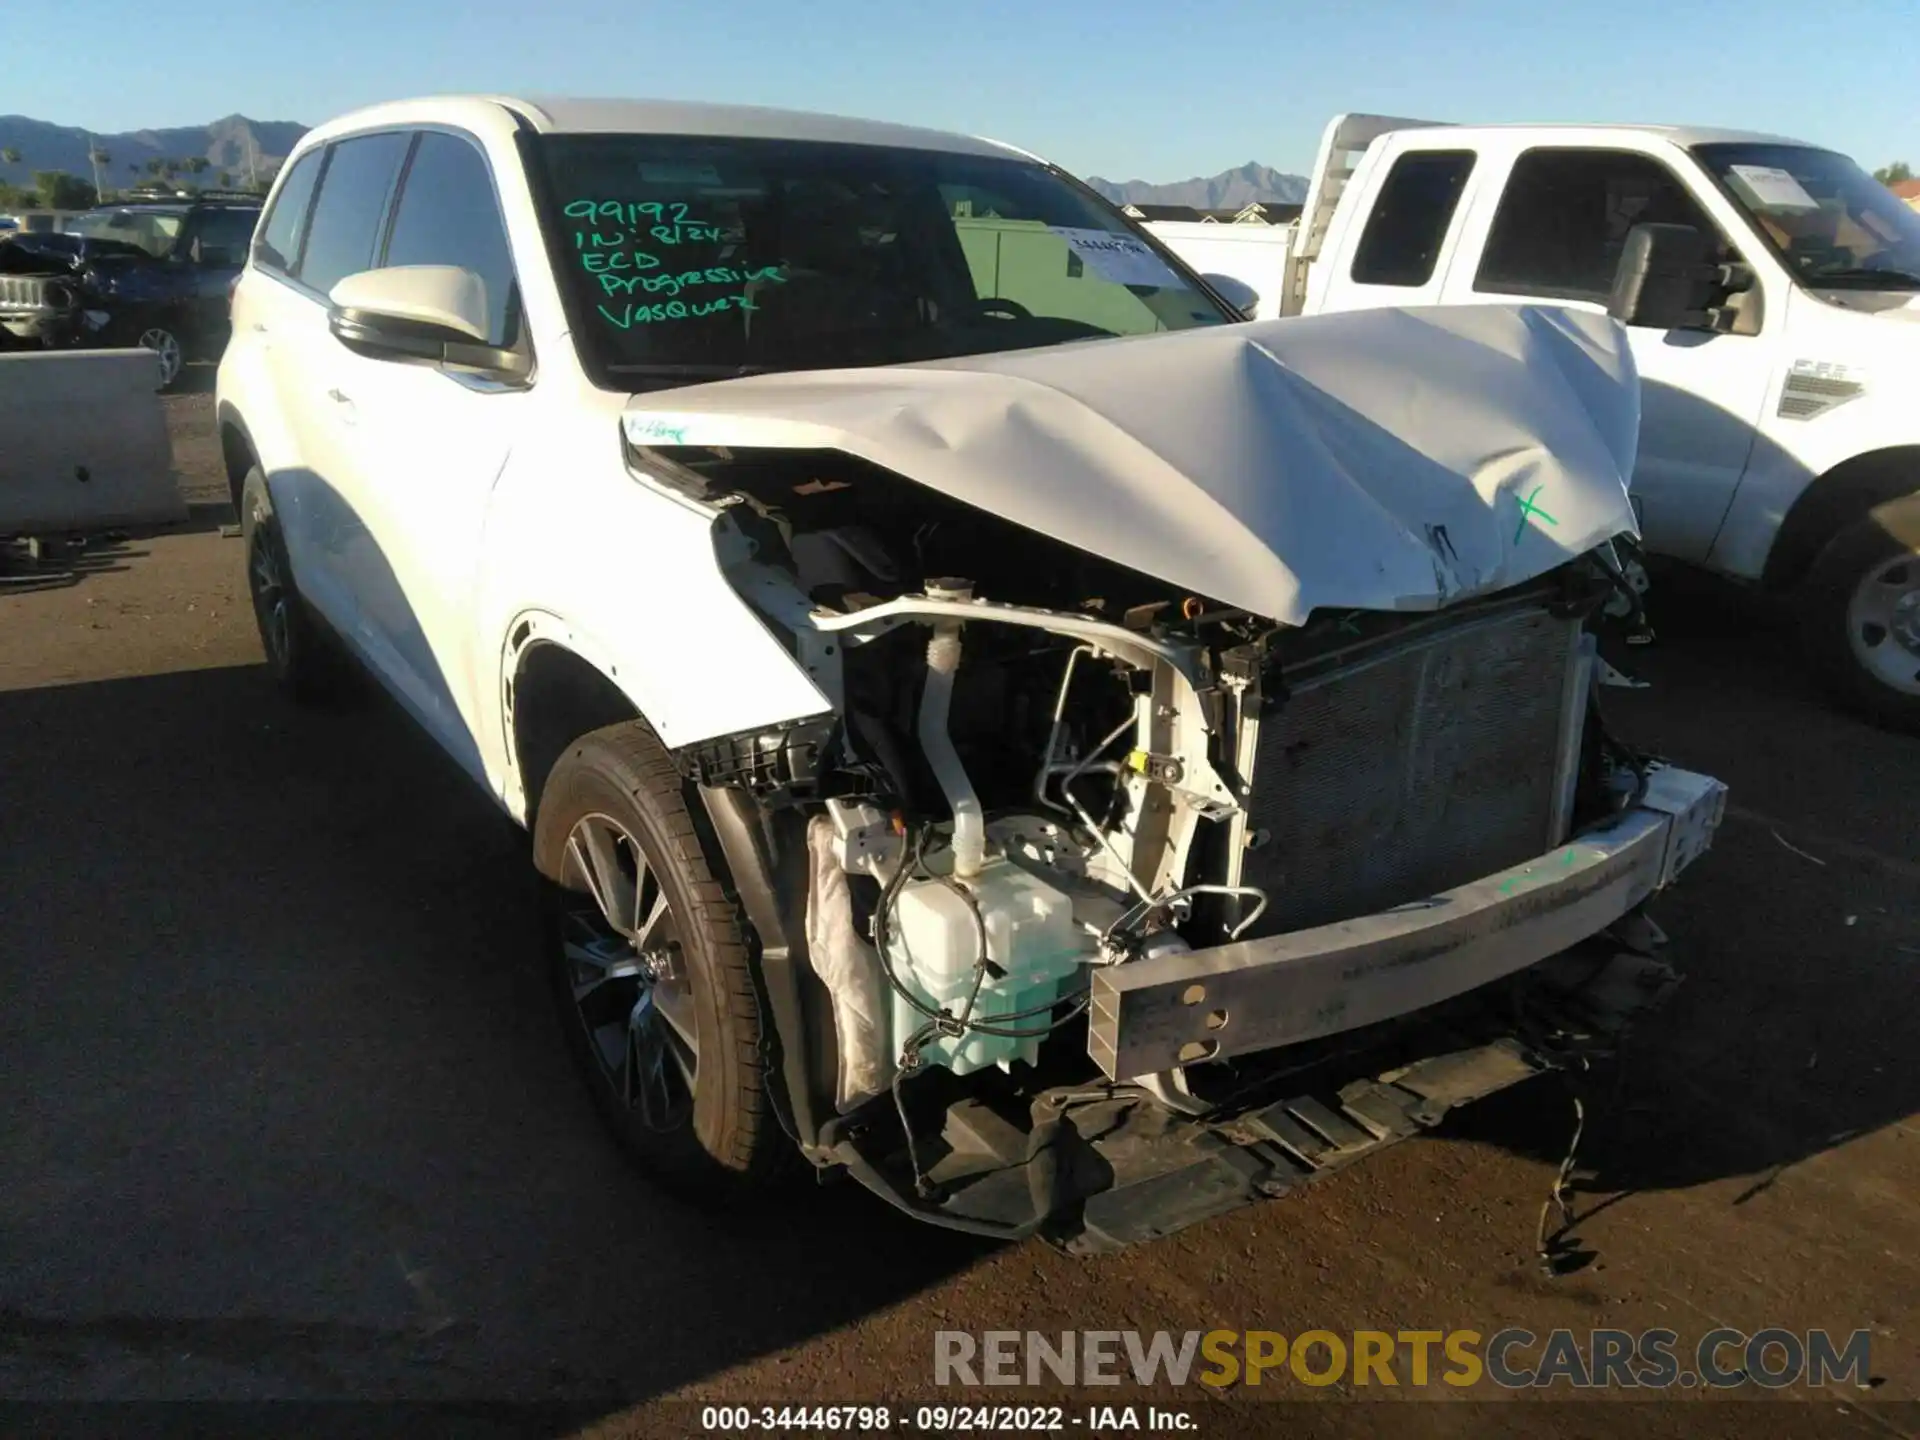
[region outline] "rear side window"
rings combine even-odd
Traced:
[[[486,160],[474,145],[453,135],[424,131],[404,178],[383,263],[387,266],[428,265],[458,266],[476,273],[484,283],[489,313],[489,344],[503,348],[513,344],[517,298],[511,253]]]
[[[335,144],[317,196],[298,273],[301,283],[325,294],[343,277],[371,269],[387,200],[410,137],[401,133],[384,133],[345,140]]]
[[[1476,291],[1605,302],[1629,231],[1639,222],[1693,225],[1712,238],[1720,231],[1669,168],[1647,155],[1613,150],[1534,149],[1517,159],[1496,213],[1475,284]]]
[[[256,253],[258,264],[290,274],[298,260],[298,241],[320,167],[323,150],[315,149],[302,156],[294,165],[283,184],[259,232]]]
[[[1354,283],[1412,287],[1430,282],[1443,244],[1476,157],[1471,151],[1423,151],[1404,154],[1393,164],[1363,231],[1350,275]]]
[[[255,230],[258,212],[241,209],[211,209],[203,212],[198,218],[193,240],[194,258],[202,263],[239,263]]]

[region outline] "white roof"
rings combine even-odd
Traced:
[[[1452,132],[1465,131],[1506,133],[1517,132],[1569,132],[1626,131],[1664,139],[1683,148],[1703,144],[1734,143],[1787,145],[1822,149],[1829,148],[1789,137],[1759,132],[1708,127],[1648,124],[1573,123],[1496,123],[1449,125],[1437,127]]]
[[[920,149],[1002,158],[1033,158],[1022,151],[995,141],[924,128],[776,108],[642,99],[485,95],[444,95],[387,102],[336,117],[316,129],[328,136],[380,124],[417,124],[434,117],[457,124],[480,111],[511,111],[543,133],[628,133],[788,139]]]

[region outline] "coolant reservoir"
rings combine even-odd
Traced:
[[[1070,897],[1006,860],[990,859],[970,884],[986,925],[988,956],[1006,972],[1001,978],[986,976],[971,1014],[974,1019],[1020,1030],[1042,1030],[1050,1019],[1045,1010],[1015,1020],[995,1018],[1050,1005],[1069,985],[1089,948],[1073,925]],[[890,925],[891,955],[898,979],[927,1004],[958,1016],[974,983],[979,947],[978,929],[968,904],[939,880],[915,880],[903,887],[896,899]],[[1018,1059],[1035,1062],[1040,1038],[1017,1039],[975,1032],[958,1038],[934,1037],[921,1045],[922,1063],[943,1063],[959,1074]],[[903,1044],[929,1020],[895,993],[893,997],[893,1040],[896,1059]]]

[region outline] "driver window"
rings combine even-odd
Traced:
[[[1651,157],[1627,151],[1555,149],[1533,149],[1516,160],[1496,213],[1474,284],[1475,291],[1606,302],[1629,229],[1640,223],[1688,224],[1725,244],[1724,236],[1672,172]]]
[[[474,144],[447,132],[423,131],[404,174],[382,263],[386,266],[439,265],[460,267],[478,275],[484,288],[489,316],[489,345],[505,348],[515,343],[518,331],[518,290],[510,246],[486,158]]]

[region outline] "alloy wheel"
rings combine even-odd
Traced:
[[[292,635],[291,595],[268,532],[263,526],[254,530],[249,559],[249,584],[262,638],[276,671],[286,671],[291,659]]]
[[[691,1120],[699,1059],[698,1030],[688,970],[671,901],[636,839],[621,823],[604,814],[589,814],[573,825],[565,849],[560,940],[572,1004],[610,1091],[650,1130],[672,1130]]]
[[[149,349],[159,355],[161,364],[161,389],[170,385],[176,380],[183,363],[182,349],[177,338],[172,332],[160,327],[152,327],[143,331],[138,338],[139,347]]]

